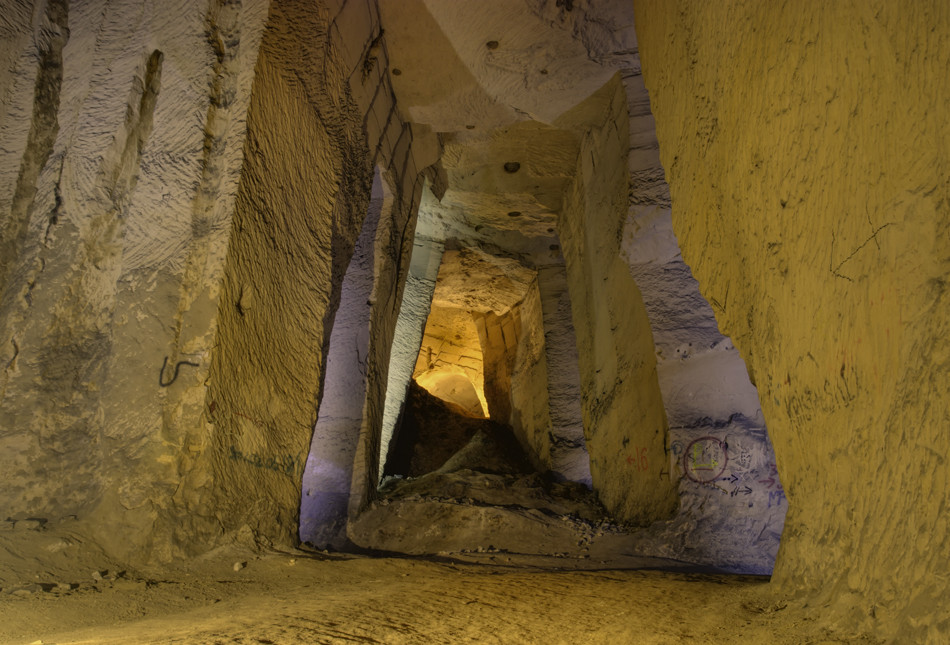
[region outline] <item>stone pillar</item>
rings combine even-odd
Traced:
[[[443,251],[443,243],[420,237],[414,242],[409,271],[395,328],[390,358],[389,374],[385,397],[383,422],[380,446],[380,461],[385,462],[392,437],[408,391],[409,384],[421,345]]]
[[[334,318],[324,373],[324,383],[318,414],[303,475],[299,531],[300,539],[322,548],[329,546],[339,548],[345,544],[345,530],[355,454],[363,418],[366,389],[366,373],[370,342],[369,329],[375,266],[375,239],[382,209],[386,209],[385,217],[389,217],[392,203],[384,204],[381,179],[377,170],[369,208],[348,269],[343,280],[340,302]]]
[[[590,455],[592,483],[605,507],[620,520],[643,523],[671,516],[677,505],[676,485],[668,476],[668,427],[657,379],[652,333],[640,292],[620,254],[620,237],[627,204],[627,119],[625,95],[618,74],[602,91],[607,107],[600,127],[590,128],[582,137],[576,173],[558,218],[558,229],[567,269],[580,366],[586,446]]]

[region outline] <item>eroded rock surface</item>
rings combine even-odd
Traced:
[[[940,643],[950,624],[946,602],[949,535],[946,522],[948,427],[950,420],[947,275],[950,268],[950,201],[947,189],[950,94],[942,72],[950,63],[950,11],[940,2],[860,7],[832,3],[802,7],[727,2],[699,5],[642,0],[636,2],[638,34],[672,198],[674,226],[684,253],[723,331],[731,336],[754,377],[790,507],[774,580],[781,588],[799,590],[894,639]]]

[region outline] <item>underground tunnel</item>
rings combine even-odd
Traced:
[[[0,641],[15,643],[579,642],[942,643],[949,639],[947,506],[950,217],[948,86],[950,9],[939,2],[866,5],[564,0],[360,0],[179,2],[12,0],[0,24],[0,473]]]

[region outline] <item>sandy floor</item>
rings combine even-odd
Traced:
[[[874,641],[831,634],[818,613],[808,613],[774,597],[763,579],[650,571],[620,570],[562,572],[502,564],[504,555],[487,556],[484,564],[402,558],[374,558],[302,552],[261,554],[231,546],[172,570],[123,572],[72,534],[33,531],[0,533],[0,643],[76,644],[179,643],[221,644],[242,643],[708,643],[790,644]]]

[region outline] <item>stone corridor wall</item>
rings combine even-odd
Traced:
[[[352,429],[357,434],[350,489],[350,514],[374,494],[378,473],[378,448],[389,353],[401,289],[408,266],[416,212],[422,188],[421,168],[437,160],[438,146],[399,121],[389,83],[376,3],[354,0],[344,4],[335,17],[324,7],[307,2],[273,4],[256,72],[242,177],[219,316],[221,320],[216,358],[207,400],[213,424],[214,511],[226,530],[249,525],[255,534],[292,545],[296,539],[302,474],[322,392],[323,371],[344,275],[367,211],[374,160],[383,168],[389,202],[372,237],[375,248],[367,352],[357,367],[366,377],[362,424]]]
[[[947,572],[950,561],[947,454],[950,449],[950,194],[950,123],[947,119],[950,9],[944,2],[856,4],[834,3],[678,2],[638,0],[635,6],[641,54],[672,198],[674,226],[686,262],[690,265],[725,334],[733,338],[757,387],[790,507],[773,580],[780,591],[806,593],[811,606],[829,605],[846,623],[909,642],[943,642],[950,627]]]
[[[246,521],[256,532],[272,533],[275,526],[295,525],[301,476],[314,423],[331,328],[340,297],[341,284],[368,206],[372,174],[368,151],[359,131],[360,113],[347,84],[345,61],[329,40],[329,24],[324,13],[281,2],[273,5],[260,51],[248,120],[248,136],[221,302],[219,308],[218,346],[212,367],[208,401],[215,494],[207,500],[229,530]],[[267,467],[287,463],[295,467]]]
[[[638,55],[632,56],[621,69],[630,120],[630,197],[620,250],[642,294],[656,349],[658,381],[670,427],[669,472],[679,474],[680,507],[675,517],[636,533],[637,550],[739,573],[771,574],[779,547],[787,505],[755,387],[751,384],[744,362],[730,340],[720,334],[713,309],[703,298],[689,268],[683,261],[673,227],[670,197],[664,174],[649,95],[645,87]]]
[[[152,544],[158,557],[168,556],[170,510],[184,489],[183,474],[205,440],[200,418],[214,337],[215,314],[244,142],[244,123],[260,38],[267,15],[267,4],[225,2],[144,4],[93,2],[6,2],[0,80],[0,237],[3,241],[0,307],[0,469],[4,474],[0,508],[8,515],[40,517],[55,523],[65,516],[88,520],[105,548],[142,557],[144,545]]]
[[[374,163],[380,165],[392,207],[376,231],[377,257],[367,388],[370,401],[382,401],[389,347],[409,255],[422,183],[420,171],[438,159],[439,142],[398,118],[375,2],[218,2],[121,3],[9,2],[0,43],[0,232],[0,467],[6,475],[0,506],[10,517],[79,518],[103,547],[121,557],[164,560],[209,548],[227,532],[256,533],[261,540],[295,542],[302,470],[319,398],[326,346],[342,279],[366,209]],[[370,405],[357,456],[356,478],[373,482],[355,491],[360,500],[375,489],[377,455],[361,443],[378,441],[379,405]]]

